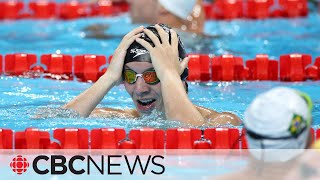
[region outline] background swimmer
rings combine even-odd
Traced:
[[[127,0],[130,5],[130,16],[133,23],[153,24],[158,23],[162,23],[166,24],[175,29],[199,34],[203,33],[203,29],[205,20],[205,16],[204,11],[202,5],[202,0],[187,0],[189,1],[181,0]],[[94,25],[86,28],[87,31],[103,31],[109,26],[103,25]]]
[[[310,131],[312,117],[311,113],[312,107],[312,103],[309,96],[293,89],[282,87],[278,87],[257,96],[249,106],[245,113],[244,124],[247,134],[247,140],[250,153],[252,157],[246,170],[223,177],[219,179],[274,179],[284,179],[292,168],[296,165],[297,159],[304,152],[306,148],[310,148],[312,143],[312,137]]]

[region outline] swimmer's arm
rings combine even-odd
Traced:
[[[195,106],[197,109],[202,115],[207,123],[207,125],[211,126],[230,125],[239,126],[241,123],[241,121],[239,117],[234,114],[228,112],[224,112],[220,113],[211,109],[199,106]]]
[[[201,114],[192,103],[189,99],[188,97],[185,89],[179,75],[176,72],[175,76],[173,73],[171,76],[167,76],[166,79],[161,81],[161,88],[164,102],[165,112],[168,119],[179,120],[185,123],[192,125],[200,126],[204,124],[204,119]],[[181,83],[176,83],[179,82]]]
[[[103,98],[115,84],[109,77],[111,77],[112,76],[108,75],[108,70],[104,75],[100,77],[98,81],[95,83],[88,89],[63,106],[63,108],[70,109],[71,109],[77,112],[83,117],[88,117],[94,109]]]

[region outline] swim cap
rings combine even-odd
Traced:
[[[140,44],[135,41],[128,47],[126,55],[125,57],[124,64],[131,62],[150,62],[151,64],[151,59],[149,51],[144,47]],[[178,34],[178,44],[179,60],[182,61],[186,56],[186,52],[183,44]],[[170,29],[172,29],[168,26],[163,24],[158,24],[168,33],[169,37],[169,43],[171,43],[171,36]],[[159,39],[161,43],[161,41],[160,37],[155,27],[155,25],[153,25],[146,27],[146,28],[152,31]],[[152,40],[144,33],[143,32],[141,38],[148,42],[154,47],[154,42],[153,44]],[[181,79],[185,81],[188,76],[188,69],[187,67],[181,75]]]
[[[196,3],[196,0],[159,0],[159,3],[167,10],[173,14],[177,16],[182,19],[187,19],[187,18],[191,13]]]
[[[286,152],[285,157],[282,153],[280,157],[278,153],[269,153],[264,152],[264,161],[286,161],[291,159],[302,153],[306,147],[310,131],[311,117],[312,103],[309,96],[293,89],[282,87],[277,87],[257,96],[249,106],[246,111],[243,123],[247,131],[247,137],[249,150],[256,158],[260,159],[262,155],[251,149],[297,149]]]
[[[312,146],[313,149],[320,149],[320,140],[317,140]]]

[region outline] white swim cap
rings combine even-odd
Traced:
[[[191,13],[196,3],[196,0],[159,0],[159,2],[165,9],[182,19],[187,19],[187,18]]]
[[[299,149],[286,152],[284,157],[284,154],[274,153],[264,154],[264,161],[286,161],[291,159],[303,152],[306,147],[310,130],[312,102],[309,96],[293,89],[282,87],[278,87],[259,95],[256,97],[246,110],[244,120],[244,125],[247,131],[247,135],[248,145],[250,149]],[[261,154],[256,151],[250,151],[256,158],[261,159]]]

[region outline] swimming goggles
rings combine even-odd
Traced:
[[[130,84],[134,84],[137,80],[138,77],[142,77],[147,84],[154,85],[160,82],[160,81],[157,76],[155,70],[147,70],[145,71],[141,74],[139,74],[134,71],[130,69],[125,69],[124,72],[124,77],[126,82]]]
[[[248,129],[246,129],[246,134],[250,136],[252,139],[259,140],[282,140],[293,139],[297,139],[301,133],[302,134],[307,128],[307,126],[304,126],[300,131],[300,132],[294,135],[285,136],[281,137],[272,137],[264,135],[261,135],[254,132]]]

